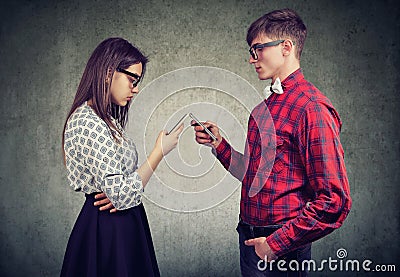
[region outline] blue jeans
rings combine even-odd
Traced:
[[[253,232],[253,228],[249,233],[249,229],[241,223],[239,223],[237,229],[239,235],[240,255],[240,267],[242,276],[256,277],[261,276],[265,277],[266,276],[280,277],[287,276],[308,276],[308,270],[302,270],[302,260],[311,260],[311,243],[295,250],[285,255],[274,262],[266,263],[259,258],[255,252],[254,246],[246,246],[244,243],[245,240],[261,236],[258,232]],[[297,263],[299,266],[299,270],[294,271],[290,269],[296,269]],[[264,229],[263,232],[267,232],[263,236],[269,236],[268,232]],[[270,233],[272,233],[276,227],[277,226],[273,226]],[[295,260],[298,262],[289,262]],[[256,229],[258,227],[252,226]]]

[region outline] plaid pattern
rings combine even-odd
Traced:
[[[137,153],[136,148],[133,142],[123,134],[123,138],[120,138],[120,143],[115,141],[106,123],[98,117],[94,111],[85,103],[74,111],[68,120],[64,136],[65,140],[64,147],[66,159],[66,164],[70,185],[74,190],[83,192],[87,194],[98,192],[104,192],[115,207],[120,210],[127,209],[140,204],[143,190],[142,182],[140,176],[135,172],[137,168]],[[114,119],[114,123],[122,130],[119,124],[118,125]]]
[[[237,153],[224,138],[216,150],[217,157],[225,168],[242,182],[240,210],[242,220],[252,225],[260,226],[282,224],[283,226],[267,238],[267,242],[276,255],[281,256],[301,246],[321,238],[341,226],[350,210],[351,202],[348,180],[344,160],[344,153],[339,137],[340,129],[342,124],[338,114],[329,100],[321,92],[305,79],[300,68],[282,82],[284,94],[274,94],[254,108],[249,119],[247,140],[244,154]],[[261,155],[265,143],[260,140],[260,132],[270,132],[271,128],[268,124],[267,116],[271,116],[276,132],[276,154],[272,159]],[[253,184],[261,184],[259,193],[252,197],[248,197]],[[270,113],[266,112],[266,106]]]

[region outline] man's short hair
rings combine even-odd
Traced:
[[[282,9],[273,11],[262,16],[252,23],[248,30],[246,39],[249,46],[251,46],[252,41],[258,37],[258,36],[263,34],[267,36],[272,39],[290,39],[295,42],[296,48],[295,57],[300,60],[301,55],[304,44],[307,34],[307,29],[299,15],[291,9]]]

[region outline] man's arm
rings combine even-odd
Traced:
[[[213,152],[224,167],[227,170],[236,178],[240,181],[242,181],[247,169],[248,161],[246,161],[245,156],[237,151],[221,136],[219,132],[219,128],[216,123],[208,121],[202,124],[208,129],[216,136],[217,140],[213,141],[208,134],[205,133],[202,126],[197,126],[193,128],[195,129],[196,141],[201,144],[209,145],[213,147]]]

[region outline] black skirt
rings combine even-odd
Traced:
[[[61,272],[61,276],[113,276],[118,277],[127,276],[160,276],[150,231],[146,215],[143,204],[126,210],[118,211],[115,214],[108,211],[99,211],[99,207],[92,205],[95,201],[94,194],[86,195],[86,200],[75,224],[68,242]]]

